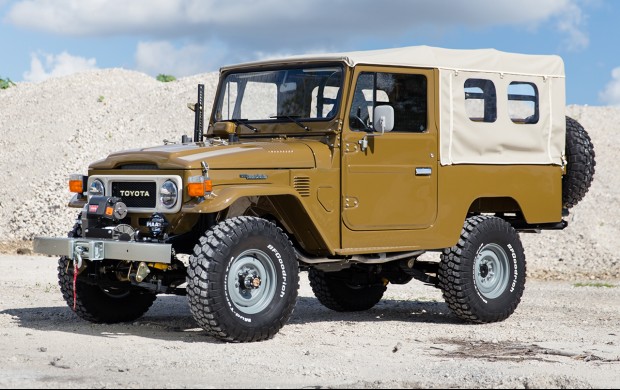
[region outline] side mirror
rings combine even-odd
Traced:
[[[394,110],[392,106],[386,105],[374,107],[373,120],[373,126],[375,131],[379,131],[382,133],[391,131],[394,127]]]

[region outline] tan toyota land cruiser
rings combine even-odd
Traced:
[[[59,256],[59,283],[66,302],[82,319],[108,323],[136,320],[146,312],[159,294],[187,294],[193,317],[210,335],[229,341],[255,341],[272,338],[288,320],[296,303],[300,271],[307,271],[316,298],[328,308],[339,311],[368,310],[380,301],[389,284],[405,284],[414,278],[440,288],[449,307],[461,320],[482,323],[505,320],[519,304],[525,286],[526,260],[518,233],[565,228],[568,210],[584,197],[593,178],[595,165],[593,145],[581,124],[565,116],[565,77],[560,57],[513,54],[489,50],[449,50],[422,46],[373,51],[302,56],[223,67],[207,129],[203,132],[203,88],[199,85],[194,134],[160,146],[116,153],[90,165],[87,176],[72,175],[69,188],[76,193],[68,205],[81,209],[68,238],[35,238],[35,251]],[[418,259],[424,252],[439,252],[437,261]]]

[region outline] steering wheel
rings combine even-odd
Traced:
[[[350,120],[352,119],[358,122],[363,126],[363,130],[368,132],[370,130],[369,121],[369,117],[366,121],[360,117],[361,113],[361,107],[357,107],[357,114],[350,114]]]

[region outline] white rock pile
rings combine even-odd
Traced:
[[[62,78],[55,78],[39,84],[21,83],[0,92],[0,234],[0,249],[7,251],[28,251],[33,237],[39,235],[64,236],[73,224],[77,210],[65,207],[71,196],[67,188],[67,179],[70,173],[86,173],[89,163],[102,158],[115,151],[161,144],[164,139],[178,141],[184,133],[192,137],[194,116],[186,104],[196,102],[197,83],[205,83],[207,116],[210,112],[218,77],[218,73],[207,73],[164,83],[142,73],[120,69],[107,69],[81,73]],[[566,113],[582,123],[593,139],[597,162],[595,180],[589,194],[571,213],[569,226],[566,230],[522,235],[528,261],[528,273],[535,277],[561,279],[604,278],[620,278],[620,256],[616,250],[620,243],[620,179],[615,158],[620,155],[620,108],[569,106]]]

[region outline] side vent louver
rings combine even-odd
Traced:
[[[310,178],[305,176],[295,176],[293,180],[293,184],[296,191],[303,197],[309,197],[310,195]]]

